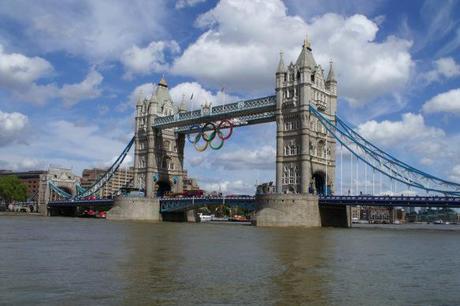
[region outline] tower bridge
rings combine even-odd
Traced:
[[[162,78],[151,97],[137,100],[134,137],[104,177],[92,187],[77,194],[76,199],[92,194],[108,181],[123,160],[132,145],[134,149],[134,187],[145,191],[145,197],[137,201],[132,198],[121,198],[115,201],[114,216],[132,218],[161,220],[161,213],[183,211],[208,203],[210,199],[168,199],[163,197],[167,191],[178,193],[183,192],[183,180],[187,173],[184,167],[185,144],[188,140],[199,151],[220,149],[232,134],[233,128],[269,122],[276,122],[276,193],[259,195],[240,203],[254,202],[257,212],[257,224],[265,226],[314,226],[327,225],[329,219],[347,218],[346,207],[360,202],[378,205],[421,205],[427,203],[451,206],[457,205],[460,194],[460,185],[423,172],[405,163],[366,140],[352,127],[336,115],[337,105],[337,83],[332,61],[327,72],[315,61],[310,42],[305,40],[297,60],[286,65],[282,53],[275,74],[275,95],[215,106],[206,102],[197,110],[188,111],[184,99],[177,106],[171,98],[166,80]],[[419,198],[409,198],[379,197],[383,191],[382,177],[390,181],[392,193],[397,191],[396,184],[407,186],[411,194],[414,189],[443,196],[444,200],[440,202],[435,197]],[[349,168],[344,170],[344,152],[348,152]],[[350,183],[346,185],[348,196],[344,190],[344,174],[350,177]],[[336,151],[340,156],[340,169],[336,170]],[[360,179],[364,180],[365,198],[362,194]],[[66,199],[66,194],[50,186],[56,192]]]

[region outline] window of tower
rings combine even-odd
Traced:
[[[300,80],[301,75],[299,71],[297,73],[297,80]]]
[[[324,150],[324,148],[325,144],[323,140],[319,140],[318,142],[317,149],[318,149],[317,154],[320,157],[324,157],[325,148]]]
[[[311,82],[314,83],[315,81],[315,76],[313,73],[311,76]]]

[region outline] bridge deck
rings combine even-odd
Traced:
[[[443,207],[460,208],[460,197],[449,197],[427,196],[374,196],[368,195],[366,196],[320,196],[319,201],[320,205],[349,205],[354,206],[358,205],[369,206],[379,206],[408,207]]]
[[[245,122],[246,125],[264,122],[274,121],[275,117],[274,113],[276,108],[276,96],[268,96],[266,97],[241,101],[233,103],[211,107],[208,112],[204,111],[203,109],[180,113],[173,115],[155,118],[152,127],[161,129],[170,128],[176,128],[180,131],[184,131],[184,127],[190,126],[194,124],[202,124],[211,121],[217,121],[225,119],[238,119]]]
[[[359,205],[366,206],[401,207],[439,207],[460,208],[460,197],[415,196],[319,196],[319,205],[324,206],[344,206],[348,205],[353,206]],[[243,197],[201,197],[179,198],[160,198],[160,211],[164,212],[183,211],[208,205],[221,205],[236,206],[246,208],[253,211],[256,207],[256,198],[248,195]],[[55,208],[84,207],[108,207],[113,206],[113,199],[103,199],[101,200],[90,200],[60,201],[49,202],[47,206],[51,209]]]

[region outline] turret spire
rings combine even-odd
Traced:
[[[286,69],[283,58],[283,53],[281,50],[280,54],[280,58],[277,70],[277,74],[278,73],[286,72]]]
[[[307,34],[306,33],[306,37],[305,38],[303,47],[309,49],[311,52],[311,42]]]
[[[142,88],[139,92],[137,99],[137,103],[138,107],[140,105],[142,105],[143,101],[144,94]]]
[[[162,75],[162,77],[159,83],[158,84],[159,86],[168,87],[168,85],[164,77],[164,75]]]
[[[301,52],[295,64],[299,67],[307,67],[311,69],[312,70],[316,67],[316,63],[314,59],[312,54],[311,43],[308,37],[306,36]]]
[[[336,82],[335,75],[333,67],[333,63],[331,59],[330,63],[330,67],[327,78],[327,82],[331,82],[332,81]]]

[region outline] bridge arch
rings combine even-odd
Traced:
[[[313,186],[312,186],[317,194],[325,194],[326,192],[325,188],[326,190],[325,184],[326,176],[325,172],[321,170],[318,170],[314,172],[312,176]]]
[[[161,180],[155,183],[156,194],[161,197],[165,195],[166,192],[170,192],[172,189],[172,183],[168,180]]]

